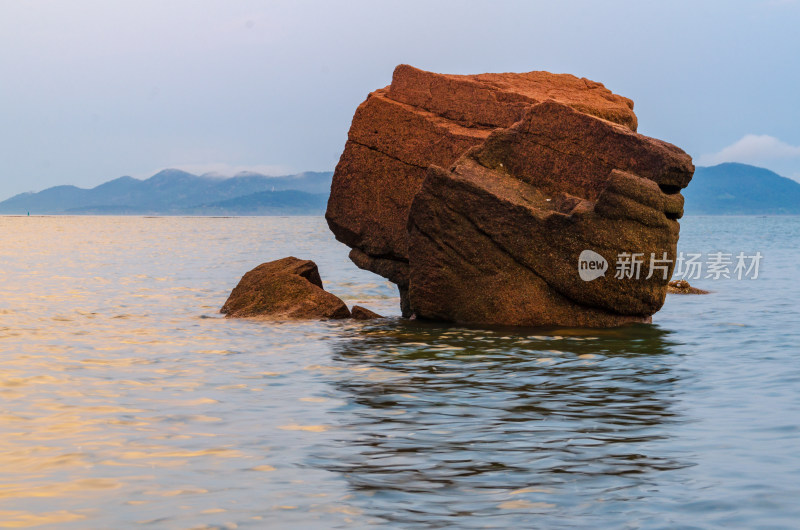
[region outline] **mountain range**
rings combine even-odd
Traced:
[[[800,214],[800,182],[783,177],[767,169],[739,163],[724,163],[715,166],[705,167],[697,167],[690,185],[682,192],[685,198],[685,215],[767,215]]]
[[[273,177],[247,172],[240,173],[229,179],[212,175],[196,175],[176,169],[166,169],[145,180],[141,180],[126,176],[115,179],[91,189],[85,189],[68,185],[52,187],[37,193],[22,193],[0,203],[0,214],[78,214],[237,215],[265,215],[320,214],[324,212],[331,184],[332,172],[307,172],[289,176]]]
[[[204,215],[322,215],[325,210],[333,172],[307,172],[288,176],[272,177],[246,171],[228,179],[213,175],[196,175],[176,169],[166,169],[145,180],[123,176],[87,190],[73,186],[56,186],[37,193],[22,193],[0,203],[0,214],[27,214]],[[690,186],[684,190],[686,215],[763,215],[800,214],[800,183],[763,168],[737,163],[725,163],[715,166],[697,168]]]

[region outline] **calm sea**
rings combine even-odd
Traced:
[[[53,526],[67,528],[345,528],[369,526],[460,528],[798,528],[800,514],[800,217],[698,217],[683,219],[680,249],[687,253],[762,253],[758,279],[693,280],[714,293],[707,296],[670,295],[651,325],[609,330],[488,330],[400,321],[395,289],[379,277],[357,269],[346,259],[348,248],[334,241],[322,218],[0,217],[0,526]],[[394,318],[370,323],[344,322],[272,323],[221,318],[217,311],[242,274],[260,263],[289,255],[316,260],[328,291]]]

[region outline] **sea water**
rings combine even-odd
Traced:
[[[65,528],[347,528],[374,525],[439,528],[617,528],[712,527],[797,528],[800,521],[800,217],[690,217],[682,220],[681,252],[762,255],[757,277],[690,280],[713,293],[705,296],[670,295],[652,324],[604,330],[470,328],[400,320],[396,289],[381,278],[353,266],[320,217],[197,218],[77,217],[0,217],[0,526],[47,526]],[[290,255],[317,261],[326,290],[390,317],[384,320],[277,323],[222,318],[218,310],[241,276],[259,263]]]

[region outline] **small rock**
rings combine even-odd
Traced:
[[[710,292],[708,291],[697,288],[691,286],[688,281],[684,280],[673,280],[668,283],[668,287],[667,292],[671,294],[707,294]]]
[[[355,306],[351,309],[351,318],[358,320],[369,320],[373,319],[384,318],[384,317],[372,311],[361,306]]]
[[[295,257],[287,257],[278,260],[262,264],[245,274],[232,292],[220,311],[228,317],[266,317],[274,319],[340,319],[350,317],[350,312],[342,300],[324,290],[317,266],[313,261],[299,259]]]

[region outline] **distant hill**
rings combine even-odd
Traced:
[[[84,189],[73,186],[56,186],[37,193],[24,193],[0,202],[0,214],[46,214],[143,215],[291,215],[324,213],[333,172],[309,172],[286,176],[272,177],[254,173],[242,173],[230,178],[207,175],[197,175],[174,169],[166,169],[145,180],[124,176],[90,189]],[[737,163],[726,163],[715,166],[698,167],[690,184],[684,191],[686,215],[759,215],[800,214],[800,183],[763,168]]]
[[[324,212],[332,176],[332,172],[309,172],[286,176],[272,177],[254,173],[241,173],[229,178],[206,175],[197,175],[174,169],[166,169],[145,180],[139,180],[127,176],[118,178],[91,189],[84,189],[73,186],[58,186],[35,193],[24,193],[0,202],[0,214],[107,214],[124,215],[128,214],[265,215],[315,214]]]
[[[202,205],[195,208],[187,210],[187,213],[201,213],[205,215],[291,215],[313,213],[324,214],[327,205],[328,193],[315,194],[294,190],[285,190],[283,191],[264,191],[234,198]]]
[[[685,214],[728,215],[767,215],[800,214],[800,183],[791,179],[783,177],[767,169],[738,163],[725,163],[709,167],[697,167],[693,179],[687,188],[682,191],[685,198]]]

